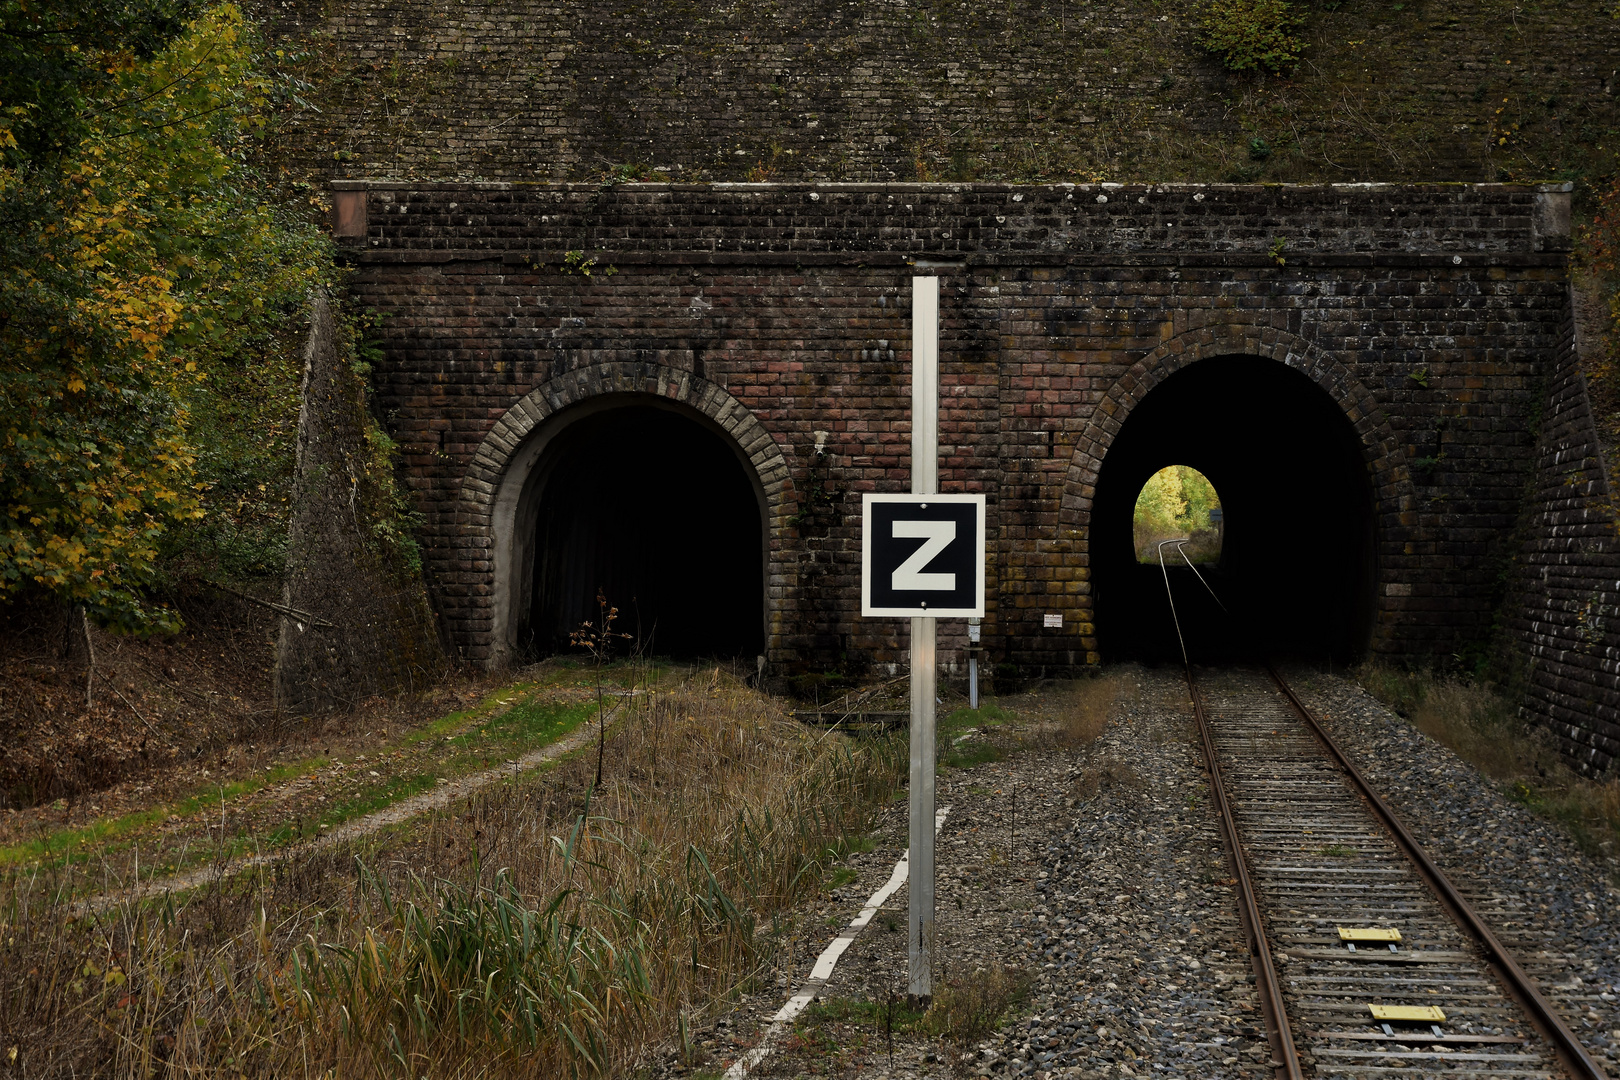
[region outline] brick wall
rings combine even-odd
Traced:
[[[587,0],[520,4],[502,0],[252,0],[283,56],[275,62],[306,84],[277,116],[271,154],[299,174],[327,179],[360,177],[567,180],[599,176],[616,166],[663,171],[671,180],[744,179],[754,169],[778,179],[897,181],[988,178],[1334,180],[1489,180],[1603,172],[1619,122],[1613,93],[1620,43],[1609,0],[1426,0],[1422,3],[1307,5],[1307,62],[1288,79],[1229,76],[1198,44],[1201,5],[1191,1],[1021,0],[991,4],[949,0],[812,0],[704,5]]]
[[[427,523],[424,539],[439,606],[466,655],[485,660],[497,652],[499,532],[494,498],[506,466],[549,417],[594,394],[636,391],[675,400],[733,435],[761,477],[770,518],[770,657],[785,668],[829,666],[845,653],[879,665],[902,659],[897,626],[857,619],[859,493],[904,489],[908,459],[909,278],[920,269],[942,276],[941,481],[946,490],[985,491],[990,505],[992,610],[985,636],[997,659],[1047,673],[1097,661],[1087,542],[1091,485],[1119,423],[1158,381],[1186,364],[1229,353],[1266,356],[1304,372],[1336,401],[1360,439],[1376,496],[1377,604],[1371,647],[1391,657],[1444,657],[1489,635],[1534,458],[1532,424],[1545,380],[1567,348],[1567,194],[1557,188],[1441,186],[555,185],[369,183],[335,190],[359,303],[382,311],[385,360],[375,367],[376,391],[405,451]],[[807,507],[807,491],[838,491],[831,506]],[[1046,612],[1065,614],[1061,632],[1041,628]],[[813,455],[815,431],[830,432],[824,458]],[[580,257],[597,259],[592,277],[577,272]]]
[[[1549,727],[1559,738],[1567,755],[1589,774],[1607,772],[1620,752],[1620,546],[1610,484],[1599,454],[1599,444],[1583,375],[1576,361],[1574,303],[1570,304],[1560,346],[1548,371],[1535,460],[1521,524],[1521,551],[1504,609],[1504,625],[1516,649],[1527,687],[1523,713]]]

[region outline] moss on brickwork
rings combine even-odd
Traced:
[[[1207,7],[1191,0],[1016,0],[986,4],[955,0],[897,0],[852,4],[821,0],[748,0],[718,5],[600,0],[524,4],[419,0],[261,0],[260,11],[314,107],[284,113],[273,143],[276,156],[302,174],[329,177],[584,179],[611,175],[617,165],[681,179],[1014,180],[1541,180],[1600,174],[1612,168],[1619,122],[1613,96],[1620,42],[1610,0],[1359,0],[1330,4],[1301,2],[1303,57],[1285,76],[1230,73],[1202,44]]]
[[[315,618],[281,618],[275,675],[277,702],[283,712],[300,715],[353,706],[364,698],[427,685],[444,671],[445,659],[423,585],[421,556],[410,533],[414,515],[407,509],[393,478],[393,443],[367,413],[364,374],[353,365],[352,329],[336,319],[325,296],[317,293],[312,302],[298,438],[298,476],[284,598],[287,606]]]

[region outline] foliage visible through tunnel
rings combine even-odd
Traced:
[[[1191,539],[1183,548],[1188,558],[1195,563],[1218,562],[1221,549],[1220,500],[1213,486],[1203,474],[1189,466],[1173,465],[1160,470],[1147,480],[1137,498],[1134,513],[1134,544],[1139,562],[1157,564],[1158,558],[1157,545],[1163,541],[1184,537]]]

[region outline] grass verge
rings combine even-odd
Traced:
[[[68,865],[14,877],[0,901],[0,1045],[17,1075],[235,1075],[290,1077],[543,1077],[623,1074],[645,1048],[753,977],[772,957],[774,917],[819,887],[828,868],[869,827],[869,814],[888,800],[905,770],[901,743],[808,732],[786,720],[777,704],[716,673],[635,698],[609,736],[605,783],[593,789],[594,754],[577,753],[544,774],[487,788],[450,809],[349,846],[298,855],[256,874],[208,885],[179,898],[84,916],[70,899],[95,869]]]
[[[1481,770],[1509,798],[1562,827],[1585,853],[1613,860],[1620,852],[1620,780],[1596,781],[1581,776],[1566,764],[1550,734],[1519,719],[1513,703],[1488,685],[1368,663],[1357,670],[1356,677],[1364,688],[1408,719],[1414,726]]]
[[[221,782],[175,801],[97,820],[85,825],[49,829],[20,842],[0,846],[0,874],[20,868],[86,864],[123,852],[138,853],[143,864],[176,870],[215,859],[274,848],[371,813],[432,788],[439,779],[457,778],[520,756],[562,738],[596,714],[594,700],[555,697],[558,690],[582,689],[586,676],[577,667],[553,664],[537,679],[502,688],[471,708],[453,713],[373,747],[371,753],[345,763],[323,754],[277,764],[258,773]],[[272,826],[260,829],[251,808],[256,798],[287,782],[320,777],[324,793],[315,793],[310,804],[276,809]],[[232,834],[221,837],[218,822],[228,809],[238,814]],[[621,682],[633,677],[636,671],[627,666],[610,674]]]

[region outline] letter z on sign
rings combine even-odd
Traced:
[[[985,585],[985,504],[983,495],[867,495],[863,496],[862,615],[870,617],[983,617]]]

